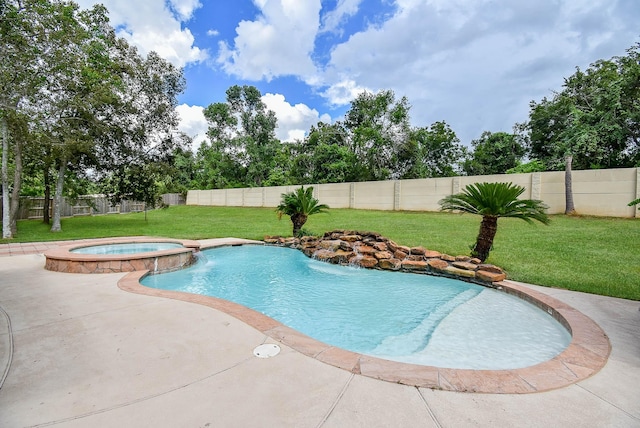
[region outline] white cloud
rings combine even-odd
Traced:
[[[178,130],[193,138],[193,145],[196,149],[203,141],[207,140],[206,131],[207,133],[208,125],[206,119],[203,113],[204,108],[200,106],[190,106],[186,104],[182,104],[176,107],[176,111],[178,112],[180,119]]]
[[[232,46],[220,41],[218,61],[227,73],[235,75],[244,79],[259,80],[263,79],[270,80],[275,77],[289,75],[301,76],[312,80],[316,72],[311,56],[314,50],[314,43],[319,25],[320,0],[307,0],[253,1],[262,12],[255,21],[241,21],[236,28],[237,35]]]
[[[317,110],[309,108],[307,105],[301,103],[293,105],[289,104],[281,94],[273,94],[267,93],[261,98],[269,110],[275,111],[278,121],[277,138],[283,141],[293,141],[297,139],[302,140],[312,125],[316,125],[320,121],[331,123],[331,117],[326,114],[320,115]]]
[[[198,0],[171,0],[168,7],[164,0],[148,0],[142,1],[120,0],[104,0],[100,2],[107,7],[112,25],[118,29],[118,35],[126,39],[138,48],[143,55],[151,51],[155,51],[161,56],[177,66],[181,67],[189,63],[194,63],[206,60],[208,56],[207,51],[194,46],[194,36],[188,28],[182,28],[181,23],[187,21],[201,5]],[[89,8],[98,3],[94,0],[80,0],[76,2],[83,8]]]
[[[353,100],[361,93],[366,91],[373,92],[365,87],[357,85],[355,81],[347,78],[331,85],[325,91],[320,94],[325,97],[332,106],[340,106],[349,104]]]
[[[211,29],[207,31],[207,35],[213,37],[217,36],[219,35],[219,31],[214,29]]]
[[[203,6],[198,0],[169,0],[172,9],[177,12],[179,16],[182,21],[188,21],[196,10]]]
[[[575,71],[575,66],[585,67],[595,60],[621,54],[638,39],[637,29],[618,14],[612,13],[611,1],[582,1],[584,7],[576,7],[573,1],[542,0],[534,2],[515,2],[504,0],[397,0],[398,9],[395,15],[380,26],[371,27],[353,35],[345,42],[334,47],[322,78],[327,88],[321,93],[331,104],[338,105],[352,99],[362,87],[375,91],[392,88],[398,96],[406,95],[413,107],[410,113],[415,125],[426,126],[438,120],[446,120],[465,144],[485,131],[510,131],[513,124],[527,120],[529,100],[538,100],[561,87],[563,80]],[[624,30],[628,37],[620,37]]]
[[[325,14],[322,20],[322,27],[321,32],[330,32],[337,31],[339,27],[345,19],[354,15],[358,12],[359,5],[363,0],[339,0],[335,9]]]

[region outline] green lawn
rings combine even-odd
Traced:
[[[531,225],[516,219],[500,219],[493,251],[487,261],[505,268],[510,279],[537,284],[636,300],[640,300],[640,220],[630,219],[553,216],[551,226]],[[148,212],[146,222],[143,213],[62,219],[63,231],[56,234],[49,232],[49,227],[38,221],[21,221],[18,226],[19,236],[10,242],[25,242],[141,235],[196,239],[219,237],[232,237],[261,239],[266,235],[291,235],[291,222],[285,217],[279,222],[273,209],[254,208],[173,206],[167,209]],[[311,216],[304,228],[318,234],[333,229],[349,229],[375,231],[403,245],[424,247],[453,255],[468,254],[470,245],[474,242],[480,222],[479,216],[440,213],[372,211],[333,209],[327,214]]]

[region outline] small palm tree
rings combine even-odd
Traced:
[[[468,185],[461,193],[448,196],[439,202],[443,211],[458,211],[481,215],[482,219],[479,232],[471,254],[484,262],[488,258],[497,230],[497,222],[499,217],[508,217],[519,218],[532,224],[534,219],[548,225],[550,221],[545,211],[548,207],[541,201],[528,199],[523,200],[517,199],[526,189],[512,183],[477,183]]]
[[[280,204],[276,210],[280,220],[283,214],[289,216],[293,224],[293,235],[298,236],[302,227],[306,222],[309,216],[314,214],[326,212],[329,207],[325,204],[319,204],[317,199],[313,197],[313,187],[304,188],[302,185],[299,189],[288,193],[282,194],[282,199]]]

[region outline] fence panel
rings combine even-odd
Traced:
[[[342,208],[394,210],[435,211],[440,209],[438,202],[444,197],[458,192],[468,184],[479,182],[510,182],[525,187],[523,198],[541,199],[548,205],[550,214],[563,213],[565,208],[564,171],[535,173],[481,176],[469,176],[391,181],[346,183],[314,184],[314,194],[319,200],[333,208]],[[572,175],[574,200],[577,213],[587,215],[626,217],[638,217],[638,210],[634,207],[628,207],[627,204],[640,196],[640,168],[574,171]],[[300,186],[282,186],[278,187],[197,191],[188,191],[187,204],[199,205],[258,206],[275,207],[279,204],[282,193],[294,190]],[[226,194],[226,199],[213,202],[201,196],[213,191],[217,195]]]

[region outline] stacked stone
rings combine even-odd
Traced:
[[[452,256],[422,247],[410,247],[399,245],[391,240],[373,232],[363,232],[344,230],[335,230],[325,233],[321,238],[309,237],[297,238],[265,237],[265,243],[272,245],[285,246],[298,249],[309,257],[335,264],[357,266],[384,270],[413,272],[445,276],[488,284],[506,279],[506,274],[502,269],[494,265],[482,263],[479,259],[466,256]]]

